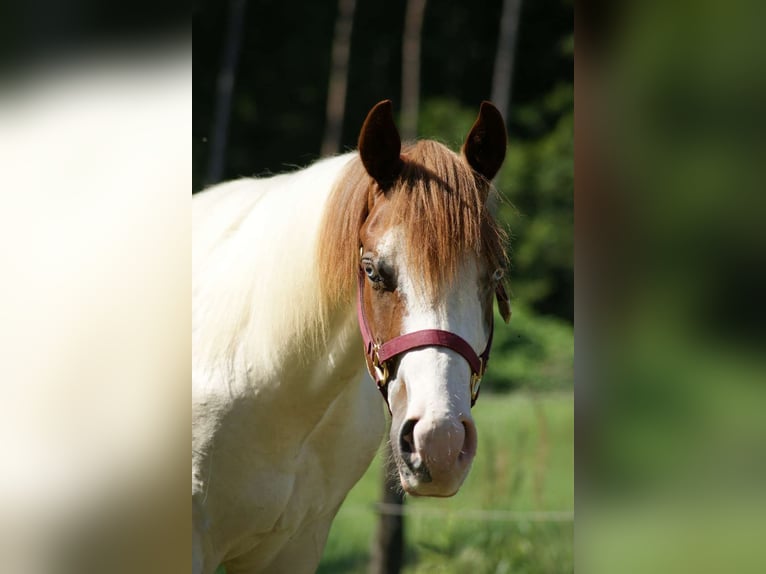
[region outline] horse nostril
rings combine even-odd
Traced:
[[[414,434],[414,428],[418,421],[417,419],[409,419],[404,422],[401,428],[399,442],[400,450],[402,454],[411,454],[415,453]]]
[[[399,444],[400,458],[408,472],[417,477],[418,481],[422,483],[431,482],[432,480],[429,470],[424,461],[417,453],[415,444],[414,431],[419,419],[409,419],[402,424],[399,436]]]
[[[459,457],[460,459],[467,457],[471,460],[476,453],[477,443],[477,436],[476,427],[472,420],[463,420],[462,424],[464,431],[464,439],[462,448]]]

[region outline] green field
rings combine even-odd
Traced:
[[[472,471],[458,494],[450,499],[406,499],[409,515],[405,517],[406,559],[405,573],[437,573],[560,573],[573,571],[573,549],[574,465],[573,426],[574,406],[572,393],[483,395],[474,410],[479,433],[479,447]],[[376,517],[374,504],[379,499],[381,463],[377,460],[349,494],[333,525],[319,570],[321,574],[366,573]]]

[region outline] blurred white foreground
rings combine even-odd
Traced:
[[[30,574],[60,572],[163,572],[186,570],[189,540],[188,484],[178,480],[187,476],[189,435],[190,323],[191,57],[181,52],[118,58],[50,71],[43,76],[0,89],[0,312],[0,571]]]

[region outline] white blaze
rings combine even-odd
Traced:
[[[428,298],[417,284],[420,280],[417,270],[409,268],[403,234],[398,227],[385,234],[378,247],[378,255],[397,269],[397,284],[405,307],[402,334],[427,329],[439,329],[451,332],[465,339],[479,355],[484,348],[488,337],[483,324],[483,311],[479,295],[478,260],[470,256],[462,263],[456,281],[437,298]],[[445,347],[429,347],[422,349],[409,351],[402,356],[396,375],[389,389],[392,408],[402,409],[402,383],[406,384],[407,418],[435,418],[445,416],[470,416],[470,365],[461,355]]]

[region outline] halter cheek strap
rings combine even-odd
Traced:
[[[384,343],[376,342],[370,329],[365,311],[363,298],[365,275],[361,266],[358,273],[357,315],[368,361],[368,370],[388,405],[387,387],[389,380],[388,360],[412,350],[432,346],[444,347],[455,351],[467,361],[471,369],[470,391],[472,408],[479,395],[481,380],[485,372],[491,348],[494,328],[494,323],[491,317],[489,339],[483,352],[478,356],[469,343],[455,333],[436,329],[419,330],[396,337]]]

